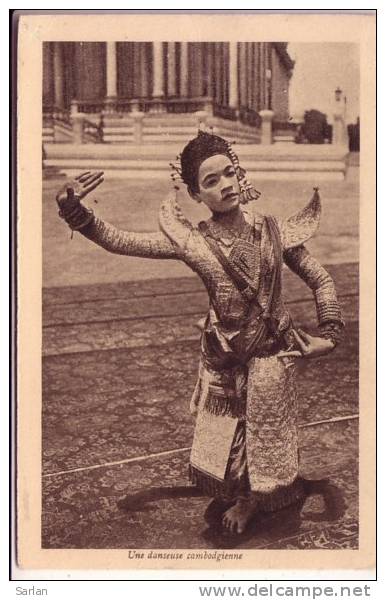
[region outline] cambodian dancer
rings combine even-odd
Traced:
[[[296,357],[312,358],[329,354],[338,343],[343,323],[333,281],[324,268],[309,253],[303,244],[315,233],[319,223],[321,208],[317,189],[308,205],[297,214],[280,222],[274,217],[248,212],[246,203],[260,196],[248,181],[228,141],[210,133],[200,132],[184,149],[178,164],[174,166],[175,178],[184,182],[192,199],[205,204],[213,215],[196,228],[184,217],[177,200],[177,190],[173,191],[160,206],[160,232],[136,233],[119,230],[95,216],[91,210],[82,205],[81,199],[103,182],[103,173],[84,173],[66,184],[57,196],[61,215],[71,228],[110,252],[131,256],[178,259],[184,261],[203,281],[209,295],[209,310],[203,326],[198,376],[190,407],[196,421],[189,468],[191,482],[214,497],[224,528],[241,534],[259,511],[274,511],[297,502],[304,497],[303,483],[299,473],[296,382]],[[281,283],[283,262],[310,287],[314,294],[320,334],[313,336],[296,327],[284,303]]]

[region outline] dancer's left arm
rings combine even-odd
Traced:
[[[340,339],[342,329],[344,325],[334,283],[330,275],[308,251],[303,244],[297,247],[286,249],[283,256],[286,265],[304,281],[313,292],[315,300],[320,336],[313,336],[300,329],[294,330],[294,337],[299,349],[287,352],[285,356],[301,356],[312,358],[324,355],[332,351]]]

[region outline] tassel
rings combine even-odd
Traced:
[[[195,468],[193,465],[189,464],[189,479],[192,484],[195,485],[202,491],[209,496],[215,496],[224,494],[225,489],[224,482],[216,479],[208,474],[202,472]]]
[[[209,393],[205,401],[204,406],[205,411],[216,416],[229,416],[237,418],[245,415],[245,400],[234,396],[228,397],[217,394]]]
[[[284,486],[271,493],[254,492],[250,492],[257,504],[257,510],[264,512],[274,512],[295,504],[300,501],[304,501],[306,497],[306,492],[303,480],[298,477],[293,483],[288,486]],[[199,470],[189,463],[189,479],[192,484],[196,486],[207,495],[212,497],[222,495],[228,495],[230,490],[225,481],[218,480],[210,475]]]

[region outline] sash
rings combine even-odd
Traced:
[[[192,482],[198,484],[212,493],[222,492],[229,457],[239,418],[247,414],[247,391],[249,366],[245,368],[258,349],[264,342],[273,328],[272,310],[280,296],[281,290],[281,282],[282,252],[280,234],[275,221],[272,217],[265,217],[267,236],[267,248],[263,248],[266,268],[262,270],[257,290],[252,288],[248,281],[236,270],[216,242],[208,234],[207,229],[201,226],[200,229],[208,246],[238,290],[243,294],[248,294],[250,303],[249,321],[256,316],[256,325],[252,339],[241,338],[239,346],[242,350],[237,352],[231,352],[221,347],[221,341],[216,336],[216,332],[209,329],[204,331],[202,338],[202,346],[204,357],[210,367],[223,372],[230,368],[242,366],[239,371],[229,373],[234,380],[234,392],[229,394],[223,386],[212,385],[203,378],[201,382],[202,404],[198,412],[190,460],[190,474]],[[269,284],[264,286],[264,273],[268,271],[270,279]],[[264,307],[259,302],[257,297],[262,296],[264,291]],[[250,469],[255,459],[253,455],[248,457]],[[275,362],[284,370],[279,360]],[[243,336],[243,327],[239,335]]]

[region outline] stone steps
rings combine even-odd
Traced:
[[[81,145],[71,144],[47,144],[45,148],[46,153],[45,166],[56,166],[69,176],[81,170],[104,170],[106,174],[119,178],[163,177],[170,169],[169,165],[181,151],[183,143],[171,138],[167,143],[153,139],[151,144],[85,144]],[[348,151],[345,146],[331,145],[305,145],[284,143],[266,146],[261,144],[236,144],[235,149],[243,166],[254,179],[270,179],[327,180],[343,180],[345,176]]]
[[[196,135],[200,123],[204,122],[207,127],[212,127],[215,133],[240,143],[259,143],[261,134],[257,128],[218,117],[214,117],[198,112],[187,115],[173,114],[158,115],[149,113],[144,116],[142,122],[142,139],[144,144],[161,142],[168,143],[178,142],[182,144]],[[116,115],[104,117],[104,141],[114,143],[132,142],[134,135],[134,119],[129,114],[120,116]]]

